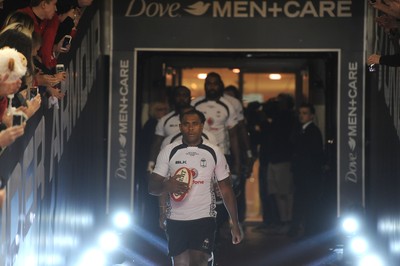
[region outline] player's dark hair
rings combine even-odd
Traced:
[[[239,91],[238,88],[232,85],[227,85],[229,86],[225,87],[224,91],[226,92],[230,92],[233,93],[234,97],[239,100],[241,100],[241,96]]]
[[[206,119],[203,113],[195,109],[190,109],[192,110],[189,110],[183,113],[181,113],[179,117],[181,123],[182,121],[184,116],[187,115],[194,115],[192,114],[198,115],[202,124],[204,124]]]
[[[219,74],[215,72],[211,72],[207,74],[206,80],[210,78],[211,77],[213,77],[217,79],[219,83],[220,88],[218,89],[222,90],[223,93],[224,87],[225,87],[221,77],[220,74]]]
[[[183,85],[175,87],[174,86],[172,93],[173,97],[175,97],[179,94],[177,93],[182,91],[184,92],[189,96],[187,97],[191,97],[191,93],[190,89],[185,86],[181,86]]]

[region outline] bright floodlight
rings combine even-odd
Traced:
[[[349,234],[353,234],[357,232],[359,228],[359,223],[354,217],[350,217],[343,220],[342,226],[345,232]]]
[[[94,249],[94,248],[87,251],[86,252],[83,256],[81,260],[78,265],[81,266],[86,266],[90,265],[103,266],[105,265],[106,259],[102,251],[98,249]]]
[[[273,73],[269,75],[269,79],[274,80],[280,80],[282,78],[281,75],[282,74]]]
[[[202,80],[206,79],[207,75],[207,73],[199,73],[197,76],[197,78]]]
[[[367,241],[363,238],[359,237],[355,237],[351,242],[351,248],[354,253],[358,254],[362,254],[366,252],[368,246]]]
[[[362,258],[361,259],[358,265],[359,266],[384,266],[384,264],[383,260],[376,255],[369,255]]]
[[[115,215],[113,220],[114,224],[117,228],[123,229],[127,228],[130,224],[130,215],[128,213],[124,212],[120,212]]]
[[[119,238],[117,234],[113,232],[106,232],[101,235],[99,242],[101,248],[106,251],[112,251],[118,248],[119,244]]]

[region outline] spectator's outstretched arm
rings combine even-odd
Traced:
[[[393,30],[398,29],[398,25],[397,21],[395,17],[391,16],[385,14],[385,15],[380,16],[375,18],[375,22],[381,27],[385,29],[385,32],[390,32],[388,31]]]
[[[2,189],[0,189],[0,209],[2,208],[3,204],[4,201],[5,203],[6,195],[6,189],[4,188]]]
[[[29,100],[27,100],[27,109],[23,112],[27,115],[28,119],[34,115],[40,107],[41,103],[41,95],[39,94],[37,94],[33,99]]]
[[[58,99],[62,99],[65,95],[65,93],[61,92],[61,90],[57,88],[51,87],[47,87],[47,92],[52,96]]]
[[[62,79],[61,79],[54,75],[50,75],[41,73],[37,73],[35,76],[35,79],[37,83],[37,85],[42,86],[54,86],[59,83]]]
[[[20,87],[22,83],[22,82],[20,79],[16,80],[17,81],[9,82],[7,81],[9,76],[8,74],[4,75],[0,74],[0,97],[9,95],[14,94],[17,92]]]
[[[398,18],[400,18],[400,4],[398,1],[394,0],[386,0],[384,1],[380,0],[376,0],[375,4],[370,2],[370,3],[374,8],[383,12],[391,16]]]
[[[375,64],[379,64],[380,62],[380,58],[381,56],[377,54],[373,54],[369,56],[367,60],[368,65]]]
[[[4,148],[7,146],[8,146],[13,143],[16,139],[24,134],[24,130],[25,124],[24,125],[8,127],[8,128],[2,131],[0,131],[0,148]]]
[[[396,67],[400,66],[400,54],[386,55],[381,55],[373,54],[369,56],[367,62],[369,64],[378,64],[388,66]]]

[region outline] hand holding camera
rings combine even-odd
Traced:
[[[72,40],[72,36],[68,35],[65,35],[63,39],[59,42],[61,42],[60,51],[63,52],[68,52],[70,48],[70,45]]]
[[[20,110],[15,110],[15,108],[14,107],[11,113],[12,117],[12,127],[17,126],[23,125],[27,120],[27,115],[23,112]]]
[[[2,148],[6,147],[14,142],[16,139],[24,134],[24,125],[20,125],[22,126],[16,126],[10,127],[4,130],[0,131],[0,147]]]
[[[66,73],[65,68],[63,64],[57,64],[56,67],[56,74],[54,75],[60,82],[65,80],[67,76]]]

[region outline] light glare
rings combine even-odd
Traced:
[[[207,74],[205,73],[200,73],[197,75],[198,79],[204,80],[205,78],[206,80]]]
[[[82,260],[80,261],[79,266],[84,266],[93,265],[100,266],[104,266],[106,261],[105,257],[102,251],[98,249],[93,249],[95,248],[88,250],[83,256]]]
[[[114,216],[114,220],[113,221],[115,226],[120,229],[124,229],[128,227],[130,224],[130,217],[128,213],[124,212],[119,212]]]
[[[352,249],[354,253],[358,254],[362,254],[366,252],[368,245],[366,240],[360,237],[356,237],[358,238],[354,238],[351,243],[351,249]]]
[[[100,238],[100,246],[103,250],[108,251],[112,251],[118,248],[119,244],[119,238],[117,234],[113,232],[106,232],[102,234]]]
[[[279,74],[273,73],[275,74],[270,74],[269,77],[271,80],[280,80],[281,79],[281,75]]]
[[[346,233],[353,234],[358,231],[359,227],[359,223],[358,222],[355,218],[351,217],[350,218],[346,218],[343,222],[342,226]]]
[[[378,257],[379,256],[373,255],[369,255],[360,259],[358,266],[384,266],[383,260]]]

